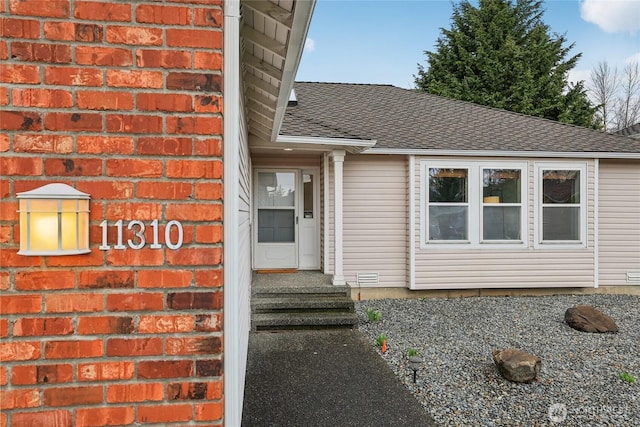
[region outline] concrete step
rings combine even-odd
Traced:
[[[252,297],[264,297],[262,296],[274,297],[283,296],[281,297],[296,296],[343,296],[350,297],[350,286],[307,286],[291,287],[284,286],[280,287],[252,287]]]
[[[352,300],[344,296],[340,297],[322,296],[311,297],[299,296],[290,296],[264,297],[254,298],[252,302],[252,310],[256,313],[272,312],[295,311],[354,311],[354,304]]]
[[[357,317],[355,313],[349,312],[344,313],[324,312],[313,313],[303,312],[288,312],[286,313],[254,313],[252,317],[253,329],[258,331],[271,330],[294,329],[313,329],[354,327],[357,323]]]

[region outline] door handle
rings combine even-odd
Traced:
[[[296,225],[298,225],[298,218],[300,217],[296,216]]]

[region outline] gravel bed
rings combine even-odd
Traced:
[[[581,295],[577,296],[513,297],[476,297],[453,299],[393,299],[356,302],[360,330],[375,348],[378,336],[383,333],[387,336],[387,352],[380,355],[398,377],[441,426],[640,426],[640,297],[623,295]],[[511,383],[500,375],[492,361],[492,350],[512,347],[534,354],[542,359],[542,369],[536,381],[528,384]],[[576,304],[590,304],[613,318],[619,328],[619,333],[598,334],[579,332],[569,327],[564,321],[564,311]],[[407,350],[414,347],[424,361],[414,385],[412,372],[407,365]],[[381,319],[376,322],[369,321],[367,314],[369,307],[381,312]],[[620,372],[627,372],[637,379],[635,383],[624,382],[619,376]]]

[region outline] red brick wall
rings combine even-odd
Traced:
[[[0,268],[0,426],[86,426],[148,424],[171,425],[220,425],[223,418],[222,343],[222,27],[223,21],[222,0],[120,0],[116,1],[30,0],[0,0]],[[53,182],[63,182],[91,195],[91,254],[75,256],[35,257],[18,256],[19,232],[16,194]],[[117,220],[124,220],[124,245],[133,235],[126,226],[130,220],[141,220],[147,227],[145,248],[115,250]],[[164,241],[166,223],[178,220],[184,229],[184,244],[176,250],[167,248]],[[151,222],[158,219],[161,250],[148,247],[153,238]],[[109,250],[100,250],[103,220],[107,220]],[[177,242],[177,227],[171,227],[171,241]]]

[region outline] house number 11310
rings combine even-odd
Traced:
[[[180,248],[183,243],[183,229],[182,224],[178,221],[172,220],[167,223],[165,229],[165,243],[168,248],[174,250]],[[127,229],[133,231],[134,239],[128,239],[126,242],[129,248],[136,250],[142,249],[146,245],[145,230],[146,228],[144,222],[137,220],[133,220],[127,223]],[[123,220],[119,220],[114,224],[117,229],[117,241],[112,249],[123,250],[127,249],[123,240],[123,231],[124,225]],[[152,249],[161,249],[162,247],[158,238],[159,232],[158,219],[152,221],[150,225],[153,230],[153,241],[149,247]],[[108,224],[105,219],[100,225],[102,229],[102,243],[99,249],[107,251],[112,247],[108,244],[107,237],[107,232]],[[172,228],[176,228],[178,236],[176,242],[171,241],[171,232]]]

